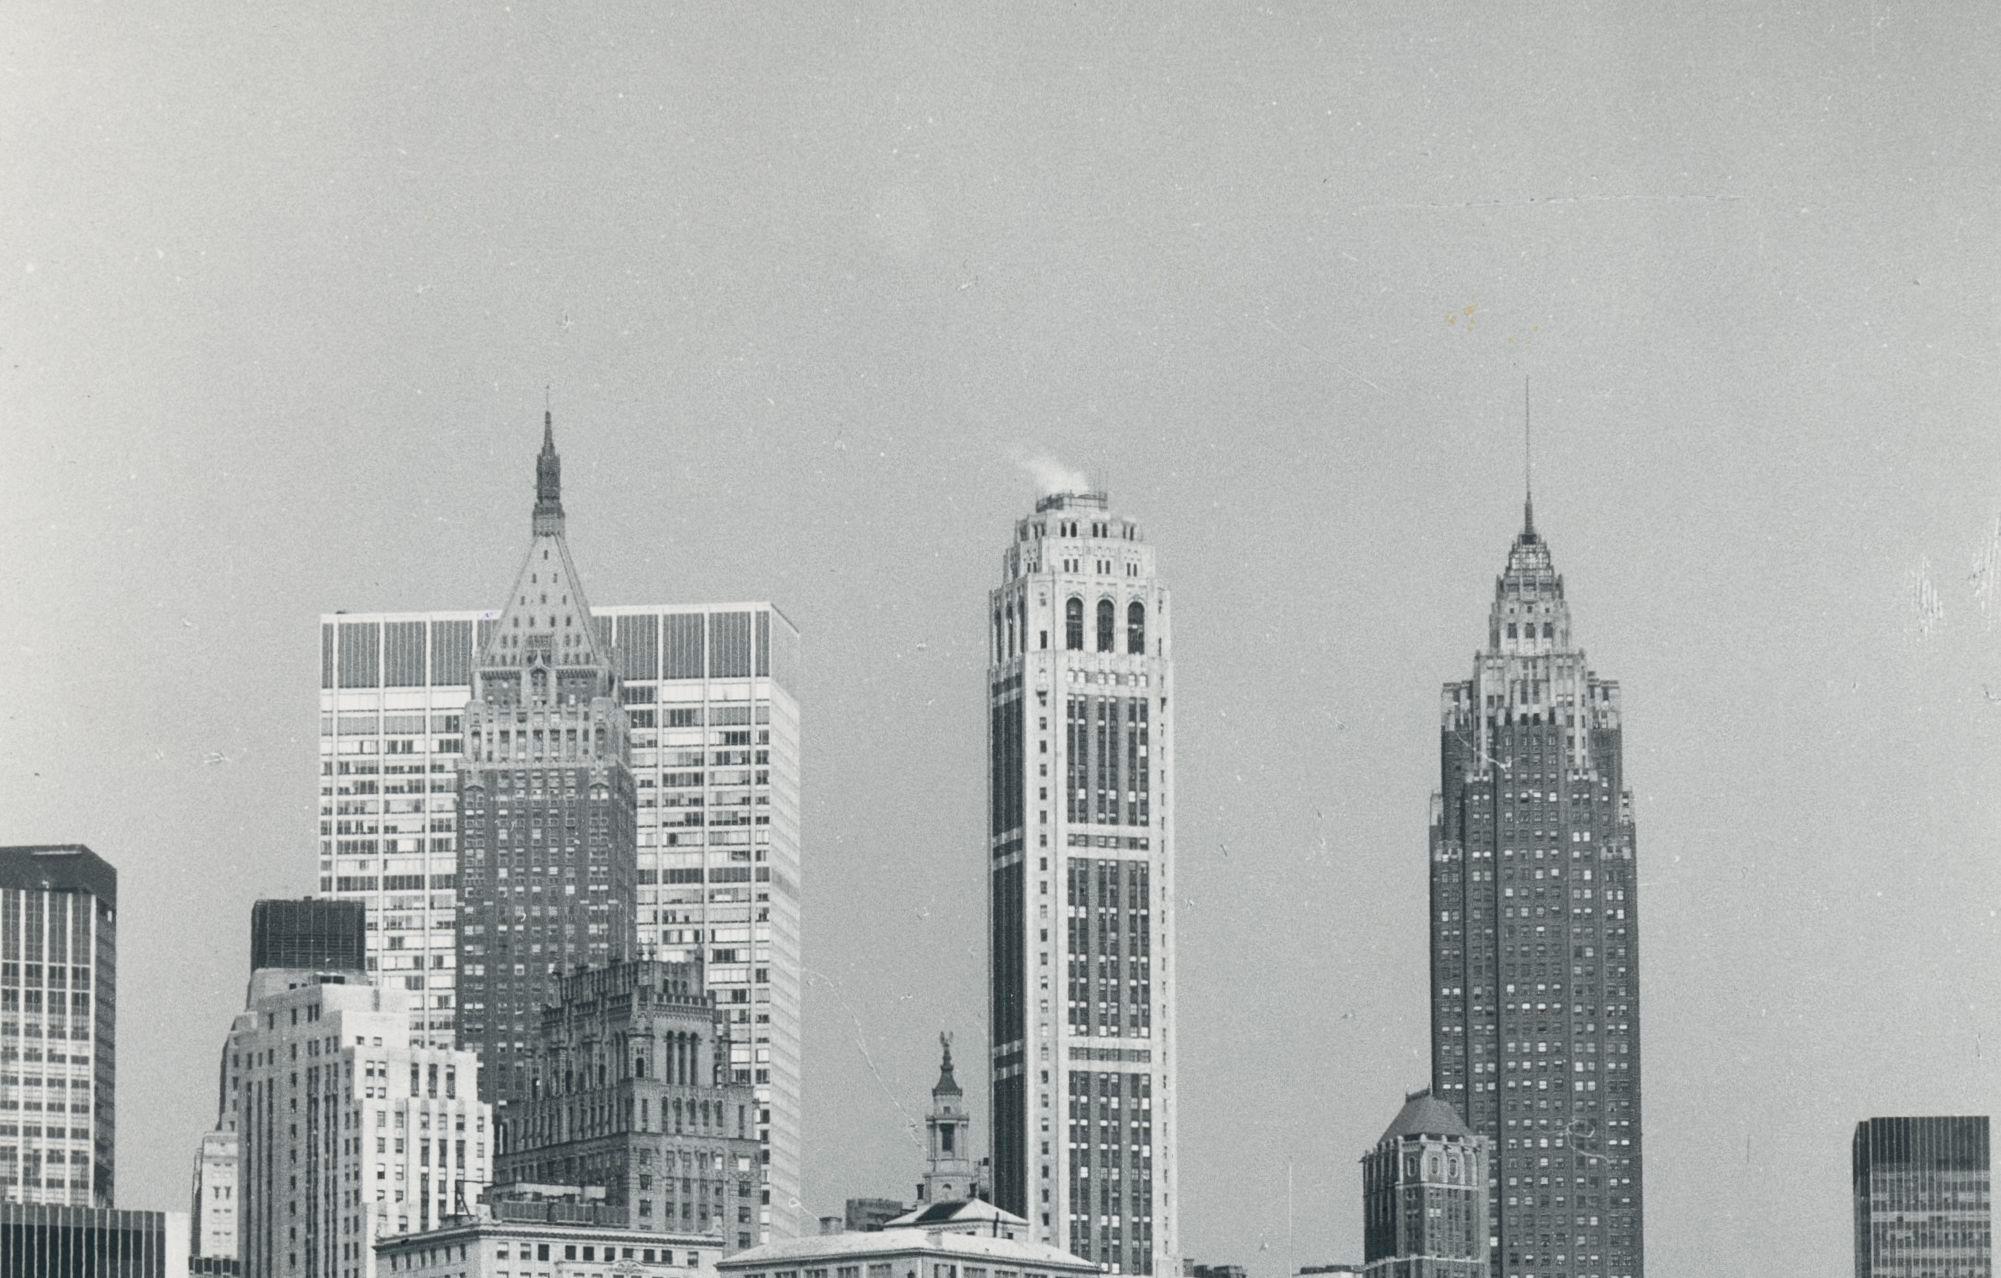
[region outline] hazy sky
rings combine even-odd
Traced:
[[[2001,1111],[2001,10],[1991,4],[1324,6],[1162,12],[1150,5],[594,8],[11,4],[0,43],[0,842],[86,841],[121,869],[120,1205],[183,1208],[194,1147],[214,1115],[216,1056],[243,991],[250,901],[314,886],[317,617],[322,611],[497,606],[526,540],[545,383],[552,385],[576,562],[600,604],[772,598],[805,640],[806,1208],[826,1213],[851,1194],[910,1193],[940,1027],[977,1063],[984,1043],[983,606],[1038,452],[1108,477],[1116,505],[1145,521],[1176,599],[1183,1224],[1187,1253],[1279,1278],[1295,1263],[1361,1258],[1358,1158],[1428,1072],[1425,861],[1440,682],[1467,677],[1520,505],[1522,376],[1535,379],[1538,512],[1596,670],[1622,682],[1640,842],[1647,1237],[1655,1277],[1846,1273],[1849,1132],[1869,1114]],[[985,1144],[985,1078],[963,1070]]]

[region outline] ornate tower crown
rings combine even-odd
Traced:
[[[480,654],[481,668],[542,666],[598,668],[609,676],[612,666],[608,647],[599,634],[567,547],[561,493],[560,458],[554,445],[552,415],[545,411],[544,436],[536,462],[536,500],[533,511],[531,546],[508,598]]]

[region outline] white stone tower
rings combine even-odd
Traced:
[[[940,1076],[932,1091],[932,1103],[927,1118],[927,1165],[924,1179],[918,1187],[918,1202],[932,1204],[967,1200],[976,1196],[976,1166],[970,1151],[970,1118],[965,1110],[962,1090],[955,1078],[949,1034],[941,1034],[942,1059]]]
[[[1016,527],[990,600],[989,951],[994,1202],[1030,1221],[1036,1237],[1120,1273],[1177,1275],[1173,961],[1172,669],[1168,598],[1138,524],[1114,512],[1102,491],[1046,495]]]

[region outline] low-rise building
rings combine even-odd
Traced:
[[[184,1213],[118,1210],[88,1206],[0,1202],[0,1274],[39,1278],[188,1278],[190,1248],[189,1219]]]
[[[990,1208],[995,1215],[982,1223],[992,1229],[1004,1216],[1014,1237],[975,1232],[958,1232],[951,1228],[898,1227],[868,1232],[809,1237],[769,1243],[733,1254],[717,1266],[719,1278],[795,1278],[806,1272],[822,1272],[829,1278],[1098,1278],[1098,1265],[1046,1244],[1026,1240],[1027,1220]],[[940,1204],[926,1210],[952,1211],[952,1205]]]
[[[516,1196],[491,1197],[474,1212],[450,1219],[436,1229],[384,1239],[376,1244],[376,1272],[386,1278],[714,1278],[724,1241],[716,1235],[627,1228],[627,1211],[576,1191],[552,1196],[546,1187],[515,1186],[505,1192]]]

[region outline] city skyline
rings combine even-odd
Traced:
[[[968,1112],[984,1115],[984,613],[996,536],[1039,496],[1034,467],[1088,469],[1148,528],[1177,609],[1183,1252],[1272,1278],[1302,1263],[1360,1259],[1358,1152],[1380,1133],[1382,1103],[1429,1078],[1424,795],[1437,783],[1437,680],[1466,669],[1499,547],[1518,526],[1521,375],[1535,377],[1537,527],[1557,547],[1595,666],[1621,681],[1643,848],[1648,1258],[1655,1275],[1832,1273],[1851,1263],[1848,1134],[1868,1114],[2001,1113],[2001,873],[2000,430],[1996,152],[2001,16],[1984,7],[1585,13],[1536,4],[1479,25],[1361,7],[1235,16],[890,12],[688,16],[608,9],[599,25],[384,10],[335,23],[146,8],[101,22],[31,5],[0,101],[20,177],[0,199],[4,542],[23,566],[0,624],[4,841],[84,842],[120,869],[119,1200],[176,1210],[212,1103],[213,1051],[242,998],[241,924],[254,898],[313,892],[319,615],[488,608],[519,553],[521,467],[551,390],[564,437],[572,545],[598,600],[776,600],[802,633],[802,1217],[907,1186],[935,1027],[955,1031]]]

